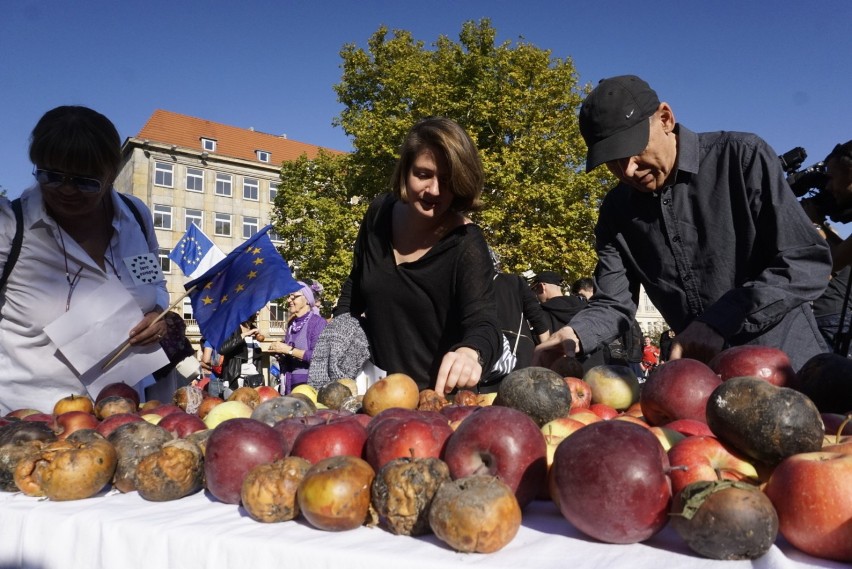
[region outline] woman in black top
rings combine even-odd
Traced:
[[[482,231],[464,215],[479,208],[484,179],[477,150],[467,133],[456,123],[446,118],[428,118],[417,123],[407,134],[392,180],[394,193],[378,197],[371,205],[361,225],[354,252],[353,266],[335,312],[365,317],[365,327],[375,365],[389,373],[402,372],[414,378],[421,389],[433,387],[437,392],[448,392],[455,388],[474,388],[500,355],[502,342],[497,321],[492,280],[493,268]]]

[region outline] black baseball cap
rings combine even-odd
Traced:
[[[657,94],[645,81],[635,75],[624,75],[601,80],[583,102],[579,113],[579,128],[588,148],[586,170],[588,172],[603,163],[640,154],[647,146],[650,132],[648,118],[656,111],[660,104]]]
[[[558,286],[563,284],[564,280],[562,276],[556,272],[550,271],[543,271],[537,274],[532,280],[533,284],[538,283],[554,284]]]

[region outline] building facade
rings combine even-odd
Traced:
[[[224,253],[228,253],[270,222],[280,176],[280,164],[304,156],[315,158],[321,147],[286,139],[285,135],[274,135],[226,125],[163,110],[156,110],[136,136],[127,138],[122,147],[122,165],[114,187],[119,191],[139,197],[150,207],[160,248],[159,256],[172,302],[177,301],[184,293],[186,279],[180,269],[169,261],[168,255],[194,221]],[[280,307],[273,304],[259,314],[260,329],[270,340],[282,337],[284,316]],[[187,321],[187,336],[196,343],[200,336],[188,298],[175,308]],[[329,153],[340,153],[326,148]]]

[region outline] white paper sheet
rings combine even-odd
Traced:
[[[98,393],[103,386],[118,381],[133,385],[152,372],[168,364],[168,359],[161,347],[157,344],[130,347],[108,370],[102,371],[102,366],[128,337],[128,333],[144,316],[133,298],[119,281],[109,280],[73,305],[70,310],[45,327],[45,333],[76,372],[80,380],[91,393]]]

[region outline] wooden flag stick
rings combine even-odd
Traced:
[[[176,307],[190,294],[197,288],[196,284],[189,289],[167,308],[154,319],[149,325],[149,327],[163,319],[166,313],[167,313],[172,309]],[[104,371],[110,367],[130,346],[130,339],[128,339],[118,348],[116,353],[102,366],[102,371]]]

